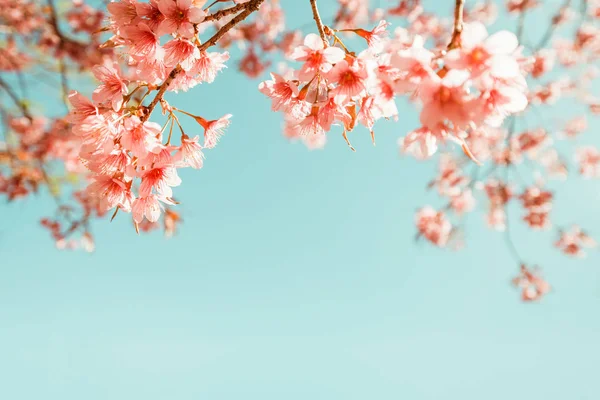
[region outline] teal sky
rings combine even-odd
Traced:
[[[350,152],[339,134],[333,133],[324,151],[307,151],[302,144],[290,144],[280,134],[281,116],[270,112],[270,102],[257,91],[258,83],[239,75],[232,61],[213,85],[202,85],[174,99],[174,104],[212,119],[232,112],[232,125],[216,149],[208,151],[204,169],[182,171],[183,185],[175,190],[185,220],[176,237],[166,241],[160,232],[137,236],[127,216],[93,224],[98,250],[93,254],[57,251],[37,220],[53,212],[53,203],[43,196],[0,206],[0,398],[30,400],[170,399],[251,400],[363,399],[558,400],[599,399],[598,360],[600,356],[600,258],[594,250],[583,260],[570,260],[552,248],[554,232],[532,232],[518,224],[522,211],[511,207],[515,241],[525,259],[541,265],[554,290],[539,304],[523,304],[509,282],[519,268],[505,246],[502,235],[486,229],[482,212],[471,213],[465,221],[467,248],[457,253],[414,242],[414,210],[425,204],[440,205],[437,197],[423,189],[437,165],[398,157],[396,140],[417,125],[416,109],[401,100],[399,122],[377,124],[377,147],[371,146],[368,132],[359,130],[350,136],[357,153]],[[599,184],[576,178],[549,186],[560,189],[551,215],[557,225],[581,224],[600,239]],[[289,26],[303,26],[310,22],[308,1],[282,1],[294,17]],[[566,103],[544,115],[550,128],[582,111]],[[598,145],[598,118],[579,142]],[[540,17],[528,19],[532,37],[541,32]],[[332,16],[334,2],[321,0],[323,16]],[[560,2],[547,0],[542,13],[552,14]],[[503,19],[497,26],[514,27],[514,21]],[[189,134],[201,128],[187,120]]]

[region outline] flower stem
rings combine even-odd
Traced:
[[[315,21],[321,38],[326,45],[328,43],[327,42],[325,34],[325,30],[317,7],[316,0],[310,0],[310,2],[312,9],[313,17]]]
[[[450,42],[448,45],[448,51],[455,48],[460,47],[460,39],[463,28],[464,20],[463,22],[464,6],[465,0],[456,0],[455,6],[454,17],[454,23],[452,37]]]

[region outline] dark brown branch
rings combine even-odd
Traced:
[[[242,3],[229,8],[220,10],[215,12],[212,14],[208,15],[204,18],[203,22],[216,21],[220,20],[222,18],[236,13],[246,8],[246,4]]]

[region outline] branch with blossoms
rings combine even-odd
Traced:
[[[491,24],[499,11],[493,2],[448,1],[447,17],[428,12],[420,0],[396,0],[387,8],[373,8],[369,0],[338,0],[339,8],[331,18],[323,18],[318,0],[304,1],[314,20],[307,34],[286,29],[285,8],[276,0],[118,0],[107,3],[105,13],[76,0],[65,14],[52,0],[44,6],[32,1],[5,0],[8,5],[0,9],[0,35],[4,35],[0,51],[0,91],[6,94],[1,106],[5,140],[0,150],[0,191],[13,201],[47,186],[57,203],[57,215],[42,221],[60,247],[94,248],[90,220],[109,214],[114,218],[130,213],[135,231],[149,231],[162,225],[167,235],[172,235],[181,221],[173,189],[181,184],[179,168],[202,169],[206,151],[215,148],[232,118],[226,109],[219,118],[175,104],[178,97],[165,95],[194,89],[201,83],[213,83],[228,62],[233,45],[244,49],[237,69],[252,79],[263,75],[275,59],[286,58],[286,67],[271,73],[257,88],[271,101],[271,109],[282,114],[284,136],[318,150],[336,133],[355,152],[350,136],[364,128],[375,145],[376,124],[400,118],[395,99],[406,95],[419,112],[419,124],[399,139],[400,152],[424,161],[439,153],[439,173],[429,184],[445,202],[443,208],[423,207],[416,214],[417,236],[440,248],[462,246],[461,220],[480,203],[487,207],[487,224],[500,232],[519,269],[514,284],[521,289],[522,300],[537,300],[550,290],[540,271],[524,260],[513,238],[507,209],[517,202],[523,209],[523,222],[533,230],[550,228],[553,194],[545,185],[548,178],[566,176],[571,168],[555,143],[574,140],[587,129],[587,116],[600,114],[600,101],[589,92],[600,53],[599,31],[594,23],[600,18],[600,3],[596,0],[582,0],[578,9],[568,0],[560,5],[535,47],[526,43],[526,17],[540,5],[535,0],[508,0],[505,11],[516,16],[516,35],[505,30],[489,34],[485,26]],[[567,96],[587,111],[564,125],[560,132],[530,125],[530,116],[538,117],[544,108]],[[44,82],[68,99],[69,114],[44,115],[28,101],[28,86]],[[558,231],[555,246],[567,255],[578,256],[596,244],[585,230],[575,227]],[[591,177],[600,177],[600,152],[591,146],[576,149],[579,173]],[[72,83],[80,76],[93,77],[98,84],[89,97],[84,85],[72,91]],[[203,135],[185,132],[183,118],[195,120]],[[73,203],[66,204],[57,189],[66,186]],[[556,37],[568,25],[576,34],[566,39]],[[390,18],[400,25],[390,34]],[[161,124],[156,117],[158,107],[162,112]],[[76,175],[80,184],[70,184]]]

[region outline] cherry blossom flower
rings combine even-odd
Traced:
[[[108,101],[112,106],[112,107],[116,112],[120,109],[123,102],[123,96],[128,93],[127,83],[120,74],[118,65],[115,63],[93,67],[94,76],[102,82],[93,93],[92,98],[96,104],[102,104]]]
[[[302,80],[310,80],[319,72],[326,73],[330,71],[333,65],[341,61],[344,57],[344,53],[342,49],[335,47],[325,47],[322,39],[317,34],[310,34],[305,37],[304,45],[296,48],[290,57],[297,61],[305,61],[302,67],[298,72],[298,78]]]
[[[195,117],[196,121],[204,128],[204,143],[203,147],[209,149],[215,147],[221,137],[224,133],[225,128],[229,126],[230,122],[229,120],[232,116],[230,113],[216,120],[208,121],[201,117]]]
[[[194,29],[193,25],[204,21],[205,14],[202,8],[205,1],[179,0],[158,0],[156,5],[165,18],[159,25],[157,29],[159,35],[176,33],[184,37],[189,38],[194,35]]]
[[[439,247],[444,247],[447,243],[451,233],[452,227],[443,212],[436,211],[431,207],[427,206],[419,210],[416,215],[416,223],[419,233],[425,237],[429,241]]]
[[[550,291],[550,286],[541,276],[539,268],[536,267],[532,268],[528,267],[523,263],[520,268],[520,273],[512,281],[513,285],[521,289],[521,299],[524,301],[535,301],[539,300]]]
[[[575,225],[568,231],[561,231],[559,239],[555,242],[555,247],[562,251],[564,254],[575,257],[584,257],[585,255],[583,248],[595,248],[597,245],[595,241],[585,232],[581,230],[581,228]]]

